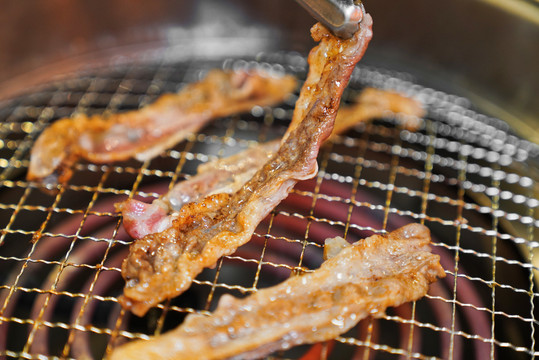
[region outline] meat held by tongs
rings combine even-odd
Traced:
[[[411,224],[390,233],[386,236],[378,235],[350,244],[341,238],[326,240],[326,246],[329,257],[317,270],[292,277],[276,286],[260,290],[241,300],[225,294],[220,300],[216,310],[211,315],[189,314],[181,326],[162,335],[129,343],[114,350],[110,359],[219,359],[232,358],[251,359],[258,358],[278,350],[285,350],[296,345],[318,342],[335,338],[344,333],[368,316],[382,317],[387,308],[422,298],[427,292],[430,284],[445,275],[438,256],[431,253],[429,248],[430,232],[424,225]]]
[[[121,305],[138,315],[143,315],[153,306],[166,299],[179,295],[189,287],[194,279],[204,268],[214,266],[220,257],[231,254],[240,246],[249,241],[256,227],[270,211],[286,197],[297,181],[312,178],[318,172],[317,157],[320,146],[331,134],[343,91],[356,64],[363,55],[372,36],[372,18],[366,13],[359,30],[352,38],[345,40],[336,37],[320,24],[315,24],[311,30],[312,37],[320,43],[310,52],[308,60],[310,65],[309,74],[298,99],[292,124],[285,135],[277,152],[234,194],[221,193],[209,196],[199,201],[183,206],[170,227],[162,232],[148,235],[135,241],[130,247],[129,254],[122,266],[122,274],[126,281],[123,295],[120,299]]]

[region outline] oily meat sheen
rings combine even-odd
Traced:
[[[362,319],[370,316],[381,317],[387,308],[422,298],[427,292],[430,284],[445,275],[438,256],[429,252],[430,232],[424,225],[410,224],[390,233],[386,236],[378,235],[350,244],[340,238],[325,242],[331,257],[317,270],[292,277],[279,285],[260,290],[241,300],[226,294],[221,298],[216,310],[210,315],[194,314],[187,316],[183,324],[174,330],[146,341],[140,340],[121,346],[112,353],[111,359],[224,359],[238,356],[243,359],[259,358],[278,350],[284,350],[300,344],[311,343],[332,339],[346,332]]]
[[[279,139],[268,142],[258,144],[229,157],[212,161],[199,166],[196,175],[175,185],[168,193],[150,204],[133,199],[116,204],[116,210],[122,214],[124,228],[131,237],[137,239],[149,234],[162,231],[169,227],[183,205],[191,202],[198,201],[208,195],[219,193],[234,193],[250,179],[279,148]],[[403,127],[412,131],[417,129],[424,114],[423,107],[418,101],[394,92],[370,88],[366,88],[357,97],[354,104],[341,107],[338,112],[331,137],[335,137],[357,124],[379,118],[391,116],[402,122]]]
[[[95,163],[105,163],[133,158],[142,161],[153,158],[197,131],[212,119],[248,110],[256,105],[263,106],[276,104],[284,100],[296,87],[296,80],[290,75],[273,77],[260,71],[233,71],[211,70],[203,80],[186,86],[179,93],[162,95],[153,103],[139,110],[116,114],[106,117],[96,115],[89,117],[81,115],[56,121],[40,135],[31,151],[30,162],[27,179],[49,183],[63,183],[71,178],[73,165],[80,157]]]
[[[320,146],[330,136],[343,91],[356,64],[362,56],[372,36],[372,18],[365,14],[359,30],[352,38],[345,40],[336,37],[320,24],[316,24],[311,31],[313,38],[320,43],[309,54],[309,77],[311,86],[303,86],[298,101],[301,107],[295,109],[301,112],[301,121],[294,122],[283,139],[277,152],[234,194],[221,193],[209,196],[199,201],[183,206],[169,228],[161,232],[148,235],[135,241],[130,247],[130,251],[122,266],[122,274],[126,281],[123,295],[120,299],[121,305],[138,315],[143,315],[153,306],[164,300],[178,295],[187,289],[195,278],[204,268],[214,266],[218,259],[234,252],[236,248],[249,241],[257,225],[289,192],[297,181],[313,177],[318,170],[316,160]]]

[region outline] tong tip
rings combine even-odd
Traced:
[[[359,30],[359,23],[363,20],[365,13],[364,6],[360,0],[297,0],[297,2],[310,12],[316,19],[320,21],[337,36],[346,39],[352,37],[354,33]]]

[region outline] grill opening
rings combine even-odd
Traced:
[[[122,65],[75,74],[0,104],[0,350],[4,358],[101,358],[115,346],[134,338],[144,338],[177,327],[188,313],[212,311],[223,293],[239,296],[279,283],[303,267],[316,268],[322,263],[323,239],[340,235],[351,241],[392,230],[411,222],[422,222],[432,231],[433,251],[440,255],[447,277],[433,284],[426,298],[388,310],[381,319],[366,319],[341,337],[325,343],[299,347],[273,355],[278,358],[310,359],[375,358],[527,358],[538,355],[537,344],[537,227],[537,163],[539,146],[515,137],[503,122],[479,113],[467,99],[418,85],[410,74],[359,65],[342,100],[346,103],[365,86],[393,89],[422,100],[428,111],[418,132],[402,130],[393,115],[359,126],[320,148],[318,176],[298,184],[290,195],[259,225],[251,241],[220,261],[215,268],[205,270],[186,293],[153,309],[141,319],[122,310],[117,301],[124,285],[119,271],[131,240],[122,228],[120,215],[115,214],[113,204],[130,196],[150,202],[177,182],[194,175],[199,164],[238,152],[251,144],[280,137],[287,127],[294,105],[295,97],[275,107],[254,107],[250,112],[216,120],[201,131],[151,161],[140,163],[133,160],[103,165],[77,162],[73,177],[56,191],[25,180],[29,151],[40,132],[54,120],[80,113],[109,113],[136,109],[153,101],[162,93],[175,91],[196,80],[211,68],[269,67],[305,78],[307,68],[305,59],[293,53],[263,54],[254,59]]]

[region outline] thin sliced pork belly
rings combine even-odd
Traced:
[[[351,39],[343,40],[334,36],[319,23],[310,30],[313,38],[320,43],[309,54],[310,71],[319,76],[314,86],[302,86],[298,103],[309,103],[301,121],[288,131],[277,152],[234,194],[221,193],[208,196],[199,201],[184,205],[179,211],[170,228],[134,241],[130,248],[129,254],[122,264],[122,274],[126,281],[123,295],[119,300],[123,307],[140,316],[163,300],[177,296],[186,290],[195,278],[204,268],[214,266],[219,258],[232,253],[240,246],[249,241],[256,227],[269,212],[286,197],[297,181],[312,178],[318,171],[316,160],[320,146],[330,136],[343,91],[356,64],[362,56],[372,36],[372,18],[366,14],[358,31]]]
[[[198,201],[212,194],[223,193],[231,194],[237,192],[271,157],[277,150],[279,146],[279,141],[273,141],[251,147],[237,154],[200,165],[197,170],[197,174],[189,179],[181,182],[175,186],[165,195],[149,204],[137,200],[131,199],[115,204],[116,210],[122,214],[124,228],[131,237],[138,239],[150,234],[162,231],[171,226],[179,211],[186,204]]]
[[[149,234],[159,232],[169,227],[183,205],[199,200],[209,195],[219,193],[233,193],[239,190],[266,162],[277,151],[279,144],[277,139],[270,142],[259,144],[229,157],[209,162],[199,166],[197,174],[190,178],[177,184],[169,193],[149,204],[132,199],[116,204],[116,210],[122,213],[123,219],[123,226],[130,236],[137,239]],[[367,88],[357,97],[355,105],[341,106],[336,117],[332,136],[338,135],[361,122],[367,122],[377,118],[395,116],[402,121],[402,126],[410,130],[416,130],[420,124],[421,119],[424,115],[424,110],[420,103],[415,100],[390,91]]]
[[[368,316],[381,317],[387,308],[420,299],[427,293],[430,284],[445,275],[438,256],[431,253],[429,248],[430,234],[428,228],[418,224],[410,224],[385,236],[375,235],[351,245],[339,238],[325,243],[332,257],[327,260],[315,271],[295,276],[276,286],[260,290],[245,298],[238,299],[226,294],[221,298],[215,312],[208,316],[197,314],[188,315],[182,325],[174,330],[146,341],[140,340],[129,343],[114,350],[110,359],[224,359],[238,356],[243,359],[255,359],[276,351],[307,343],[313,343],[332,339],[344,333]]]
[[[214,69],[201,81],[187,86],[176,94],[167,94],[160,97],[154,103],[139,110],[116,114],[106,117],[96,115],[89,117],[82,115],[72,118],[67,118],[56,121],[40,135],[32,149],[27,179],[52,183],[68,181],[72,174],[71,166],[80,158],[96,163],[105,163],[128,159],[133,157],[141,161],[153,158],[197,131],[212,119],[249,110],[256,105],[264,106],[279,103],[296,88],[296,81],[292,76],[272,77],[261,72],[249,72],[245,71],[229,72]]]

